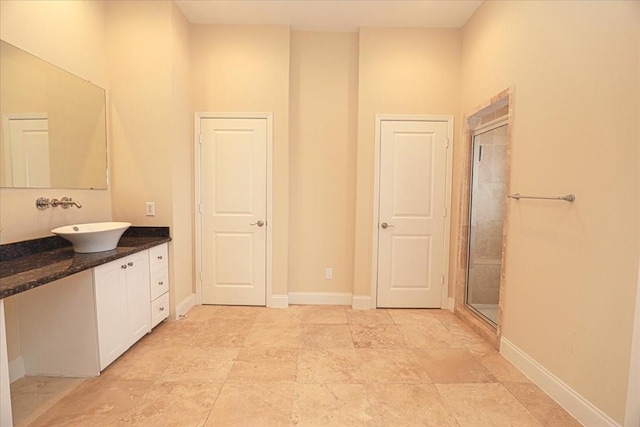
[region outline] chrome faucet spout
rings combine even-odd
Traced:
[[[58,202],[61,207],[66,209],[67,208],[71,206],[75,206],[78,208],[82,208],[82,205],[77,201],[72,200],[72,198],[68,197],[64,197]]]

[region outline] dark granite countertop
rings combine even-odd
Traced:
[[[131,227],[125,233],[120,240],[116,249],[104,252],[85,254],[75,253],[69,242],[56,236],[5,245],[0,245],[0,299],[8,297],[68,276],[161,244],[171,240],[168,227]]]

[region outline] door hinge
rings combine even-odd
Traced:
[[[202,206],[201,202],[198,206],[199,213],[202,214],[203,212]]]
[[[200,280],[202,283],[203,277],[203,272],[201,271],[200,270],[199,275]]]
[[[440,285],[443,286],[444,286],[445,278],[444,274],[442,275],[441,276],[441,280]]]
[[[446,217],[447,217],[448,212],[447,207],[444,207],[443,210],[443,216]]]
[[[445,147],[448,148],[450,143],[450,141],[448,137],[447,136],[446,143]]]
[[[199,143],[201,146],[203,141],[202,137],[202,134],[200,134],[199,137]]]

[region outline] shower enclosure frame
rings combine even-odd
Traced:
[[[463,159],[464,170],[460,187],[459,218],[459,228],[457,246],[456,279],[454,313],[497,348],[499,348],[502,327],[503,305],[503,298],[505,286],[505,261],[508,225],[508,213],[509,199],[505,197],[510,191],[510,166],[513,117],[513,88],[509,88],[492,97],[487,103],[478,107],[470,114],[466,115],[463,121],[463,140],[464,144]],[[497,323],[493,324],[482,315],[467,305],[468,265],[469,261],[470,229],[471,174],[473,163],[473,138],[476,130],[497,119],[506,120],[507,128],[505,190],[504,219],[502,234],[502,243]]]
[[[480,172],[483,149],[487,144],[481,142],[482,136],[502,128],[508,128],[508,113],[487,122],[483,122],[471,131],[470,150],[468,205],[468,223],[467,258],[465,296],[466,306],[494,326],[498,325],[497,310],[494,320],[490,315],[483,313],[479,306],[484,304],[470,301],[480,289],[476,289],[479,283],[473,281],[472,269],[483,265],[486,269],[490,265],[502,266],[502,243],[505,239],[503,226],[505,214],[502,210],[502,220],[499,228],[500,242],[500,256],[495,258],[482,257],[482,262],[473,260],[479,256],[473,252],[480,248],[474,248],[474,212],[481,208],[476,204],[480,202],[476,198],[476,192],[481,185],[487,185],[480,176]],[[490,144],[493,158],[497,155],[496,147],[500,145],[507,146],[506,139],[504,144]],[[499,291],[501,267],[497,270],[497,286]],[[480,233],[480,227],[476,226],[475,234],[476,242]],[[505,158],[502,166],[506,169],[507,163]],[[499,295],[496,295],[496,308],[498,305]],[[503,195],[503,201],[507,199],[506,191]],[[475,160],[479,154],[478,164]],[[490,185],[495,184],[492,178]]]

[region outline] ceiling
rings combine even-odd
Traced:
[[[461,28],[481,4],[482,0],[337,0],[330,1],[322,0],[173,0],[192,24],[241,24],[264,25],[290,25],[292,30],[305,31],[324,31],[355,32],[361,27],[407,27],[430,28]]]

